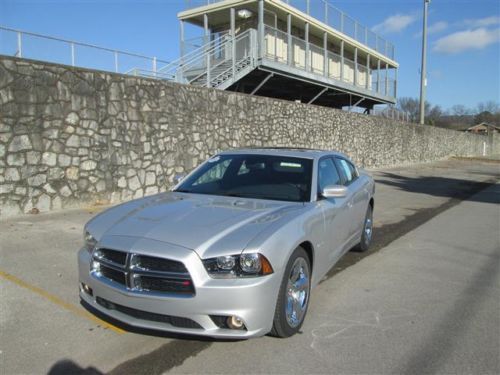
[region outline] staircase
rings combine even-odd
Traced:
[[[224,89],[228,87],[234,83],[233,76],[232,60],[226,61],[220,63],[213,68],[210,69],[210,84],[208,87]],[[248,67],[252,68],[252,60],[250,56],[248,56],[240,60],[235,63],[235,76],[239,78],[241,72],[246,71]],[[207,87],[207,79],[208,75],[206,70],[205,72],[189,82],[191,85],[198,86]]]
[[[194,50],[175,61],[159,69],[155,74],[141,70],[134,69],[134,75],[139,75],[194,85],[195,86],[216,88],[224,90],[249,73],[255,68],[257,59],[256,34],[256,29],[249,29],[233,37],[230,34],[226,33],[219,37]]]

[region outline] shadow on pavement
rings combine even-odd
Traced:
[[[69,375],[67,374],[76,375],[104,375],[102,372],[93,367],[82,368],[74,362],[70,360],[62,360],[57,362],[52,366],[48,372],[48,375]]]
[[[464,180],[444,178],[445,182],[440,181],[439,177],[429,186],[417,182],[418,178],[409,178],[389,173],[384,173],[383,175],[395,176],[399,179],[397,182],[385,181],[377,181],[377,183],[384,183],[399,187],[408,191],[450,198],[438,206],[415,210],[413,214],[407,216],[400,222],[389,224],[374,228],[372,243],[369,251],[361,253],[352,251],[344,255],[334,266],[321,281],[321,283],[329,279],[338,273],[360,261],[362,259],[378,251],[404,235],[415,229],[439,214],[455,206],[464,200],[479,201],[486,203],[499,203],[500,199],[499,194],[493,192],[479,196],[475,194],[491,186],[495,183],[496,179],[491,179],[484,182],[477,182]],[[375,202],[375,213],[377,209],[377,205]],[[461,184],[458,189],[456,185]],[[392,185],[396,183],[400,185]]]
[[[487,197],[480,195],[476,197],[471,195],[476,192],[484,189],[496,181],[500,180],[500,173],[489,175],[494,176],[487,181],[482,182],[444,177],[426,176],[409,177],[387,172],[383,172],[378,174],[376,179],[376,183],[386,185],[408,192],[440,197],[459,199],[468,199],[474,201],[483,201],[486,199],[486,203],[500,203],[498,196],[496,202],[491,202],[491,197]]]

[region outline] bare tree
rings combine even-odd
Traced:
[[[456,116],[461,116],[470,115],[472,111],[463,105],[453,105],[451,108],[451,113]]]
[[[494,101],[488,101],[486,102],[482,102],[477,105],[476,109],[476,113],[488,112],[492,114],[496,114],[500,112],[500,104]]]

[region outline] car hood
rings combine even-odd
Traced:
[[[221,255],[238,253],[245,249],[246,245],[269,224],[281,218],[289,212],[303,209],[302,203],[281,202],[181,193],[164,193],[158,195],[126,203],[103,212],[89,223],[87,227],[97,239],[107,236],[126,236],[149,239],[173,244],[196,251],[200,257],[204,258]]]

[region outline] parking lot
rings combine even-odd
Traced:
[[[373,248],[366,254],[348,253],[313,292],[309,311],[301,333],[289,339],[267,337],[236,342],[173,336],[149,331],[136,330],[89,314],[79,303],[76,253],[81,244],[83,224],[103,207],[98,207],[19,217],[0,221],[0,370],[1,374],[24,373],[65,373],[160,374],[165,372],[182,373],[432,373],[500,373],[500,187],[500,162],[493,160],[452,160],[423,165],[372,170],[377,182],[375,210],[375,230]]]

